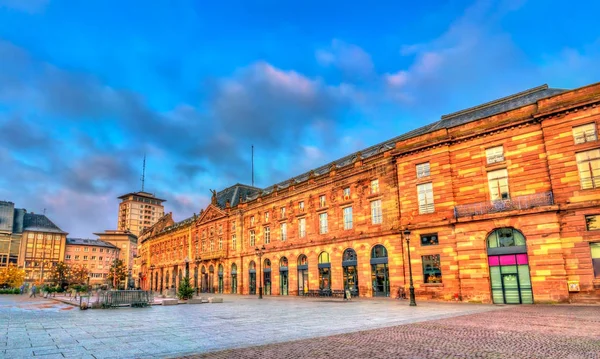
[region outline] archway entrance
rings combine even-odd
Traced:
[[[382,245],[377,245],[372,248],[370,264],[372,268],[372,276],[373,296],[380,297],[388,297],[390,290],[389,281],[388,258],[387,249]]]
[[[297,264],[298,272],[298,295],[305,295],[308,291],[309,278],[308,271],[308,261],[306,255],[300,255],[298,259],[298,266]]]
[[[492,297],[494,304],[533,304],[533,298],[525,236],[519,231],[512,228],[501,228],[493,231],[487,238],[487,248]]]
[[[224,269],[222,264],[219,264],[218,269],[218,293],[223,293],[224,279],[223,281]]]
[[[231,267],[231,293],[233,294],[237,294],[237,266],[234,262]]]
[[[263,294],[266,295],[271,295],[271,262],[269,259],[265,259],[263,265],[264,265],[263,270],[263,280],[264,290]]]
[[[214,278],[214,266],[210,264],[209,268],[208,287],[208,292],[213,293],[215,293]]]
[[[251,295],[255,295],[256,293],[256,265],[254,261],[251,261],[249,265],[249,294]]]
[[[280,295],[288,295],[288,261],[286,257],[282,257],[280,260]]]
[[[354,298],[359,296],[358,286],[357,263],[357,256],[356,252],[352,249],[346,249],[343,254],[342,264],[343,272],[343,276],[344,290],[349,290]]]

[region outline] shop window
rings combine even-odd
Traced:
[[[428,255],[422,256],[423,273],[424,279],[424,283],[442,283],[442,275],[440,261],[440,254],[435,255]]]

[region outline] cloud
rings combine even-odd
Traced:
[[[341,70],[347,77],[355,79],[364,79],[374,75],[374,65],[370,55],[360,47],[356,45],[347,43],[335,38],[327,48],[316,50],[315,55],[317,62],[323,66],[333,66]]]
[[[260,61],[241,68],[230,75],[207,83],[208,96],[198,104],[182,103],[166,111],[158,111],[150,107],[140,94],[112,86],[87,73],[66,70],[35,58],[23,49],[5,41],[0,43],[0,56],[5,60],[0,73],[0,104],[6,104],[8,111],[0,117],[1,138],[13,152],[1,153],[0,162],[12,169],[0,182],[0,187],[12,189],[11,193],[0,191],[0,195],[9,196],[19,193],[20,198],[11,198],[20,206],[40,207],[35,198],[41,196],[57,221],[65,223],[80,219],[82,213],[94,219],[94,230],[115,228],[118,195],[137,190],[143,155],[147,153],[152,164],[147,172],[146,188],[169,201],[166,210],[172,209],[177,219],[188,217],[191,210],[198,212],[210,199],[196,193],[207,188],[224,188],[249,177],[250,169],[249,148],[254,144],[262,157],[257,159],[257,185],[265,187],[322,164],[325,155],[307,155],[304,147],[326,142],[334,149],[340,141],[336,136],[339,115],[348,110],[360,95],[354,86],[347,84],[331,85],[318,78],[313,78]],[[92,199],[95,195],[107,202],[102,206],[94,206]],[[83,200],[76,203],[77,212],[68,208],[80,195]],[[90,236],[69,228],[62,228],[78,236]],[[86,218],[87,228],[91,228],[93,220]],[[336,156],[335,151],[329,151],[327,155]]]

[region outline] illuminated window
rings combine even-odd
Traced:
[[[269,244],[270,242],[270,226],[269,228],[268,226],[264,228],[264,242],[265,244]]]

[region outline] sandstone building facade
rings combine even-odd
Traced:
[[[600,120],[600,83],[569,91],[542,86],[456,113],[442,116],[440,120],[265,189],[237,184],[214,194],[211,204],[200,213],[178,223],[168,214],[140,234],[140,268],[143,287],[158,290],[176,287],[186,271],[199,290],[255,295],[262,285],[265,295],[304,295],[312,292],[347,289],[358,296],[395,296],[401,288],[407,291],[411,266],[417,298],[508,303],[557,302],[600,298],[600,147],[598,136]],[[403,234],[410,232],[410,244]]]

